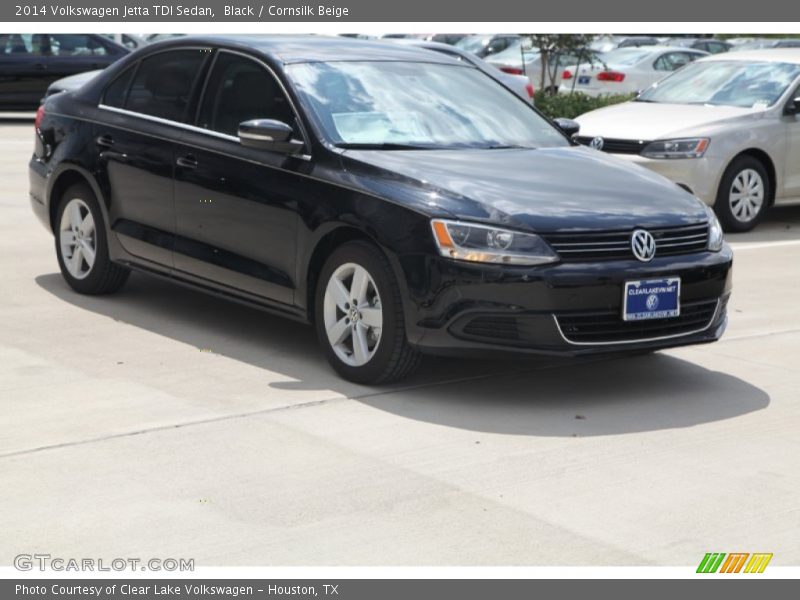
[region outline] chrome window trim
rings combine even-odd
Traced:
[[[565,336],[559,324],[558,319],[555,314],[551,315],[559,334],[565,342],[571,345],[580,346],[613,346],[661,341],[694,335],[708,330],[719,316],[721,303],[721,299],[717,299],[715,309],[708,323],[702,328],[682,333],[631,340],[616,341],[610,342],[578,342],[570,340]]]
[[[290,156],[307,161],[311,160],[309,137],[296,106],[283,83],[277,76],[272,68],[264,61],[245,53],[222,48],[216,50],[211,67],[206,74],[198,104],[197,110],[199,111],[206,92],[212,69],[216,63],[217,56],[222,52],[238,55],[257,63],[271,75],[288,101],[297,121],[306,153]],[[101,102],[97,105],[99,109],[137,118],[221,139],[242,145],[238,137],[203,128],[190,124],[154,116],[143,113],[106,105]],[[135,66],[134,74],[135,78],[142,61],[154,55],[170,51],[205,49],[205,47],[182,47],[172,48],[160,50],[140,59]],[[198,115],[194,114],[195,121]],[[102,96],[105,97],[105,89]]]

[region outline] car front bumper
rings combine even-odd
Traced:
[[[664,348],[717,341],[727,325],[726,306],[731,290],[732,252],[726,244],[722,251],[658,258],[649,263],[627,260],[586,263],[565,263],[536,267],[518,267],[477,265],[440,258],[418,259],[405,263],[406,277],[424,267],[430,276],[415,286],[413,276],[409,281],[409,297],[406,302],[406,323],[410,342],[425,352],[446,355],[497,352],[561,355],[579,355]],[[681,277],[680,317],[640,322],[625,322],[622,318],[623,289],[625,281],[673,277]]]
[[[713,206],[716,199],[719,183],[726,164],[722,159],[710,156],[694,159],[651,159],[640,155],[620,154],[613,155],[656,172],[691,191],[696,196],[709,206]]]

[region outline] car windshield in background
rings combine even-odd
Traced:
[[[515,95],[478,70],[457,65],[392,62],[316,62],[291,65],[286,68],[302,98],[316,118],[326,137],[332,142],[343,147],[377,147],[386,149],[475,147],[482,148],[569,146],[564,136]]]
[[[773,105],[800,74],[800,65],[784,63],[732,61],[711,61],[694,63],[677,72],[641,94],[637,101],[664,103],[723,105],[741,107],[765,108]]]
[[[488,42],[492,36],[489,35],[485,36],[468,36],[458,41],[455,46],[463,50],[470,52],[475,53],[482,49]]]

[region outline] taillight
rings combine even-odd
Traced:
[[[562,75],[562,79],[567,80],[571,79],[573,76],[572,72],[568,70],[564,70]]]
[[[37,110],[34,123],[36,130],[39,130],[43,119],[45,115],[45,108],[43,103]]]
[[[534,88],[533,86],[530,82],[526,84],[525,88],[530,98],[534,98]]]
[[[523,74],[523,70],[519,68],[513,67],[503,66],[499,69],[509,74],[516,75],[521,75]]]
[[[598,73],[597,78],[598,81],[623,82],[625,78],[625,74],[620,72],[612,71],[605,71]]]

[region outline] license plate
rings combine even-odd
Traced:
[[[583,75],[578,77],[578,84],[581,85],[587,85],[589,84],[591,80],[591,76]]]
[[[623,301],[623,321],[634,321],[672,318],[680,315],[680,278],[674,276],[673,278],[630,281],[625,282]]]

